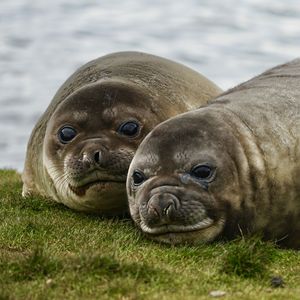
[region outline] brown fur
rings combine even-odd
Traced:
[[[147,133],[156,125],[166,119],[175,115],[206,104],[208,100],[220,93],[220,89],[206,78],[194,71],[182,65],[166,59],[142,53],[132,52],[122,52],[101,57],[85,65],[75,72],[62,86],[57,92],[49,106],[36,125],[29,140],[23,178],[23,195],[38,194],[50,197],[57,201],[77,210],[109,214],[118,214],[127,210],[125,183],[128,167],[137,147]],[[122,122],[133,119],[139,122],[141,129],[139,134],[132,139],[118,134],[117,129]],[[64,125],[71,125],[77,129],[77,136],[69,144],[62,144],[58,139],[58,130]],[[101,151],[101,162],[95,163],[93,155],[97,150]],[[91,186],[96,180],[99,184]]]

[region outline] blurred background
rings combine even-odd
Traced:
[[[186,0],[182,1],[166,0],[76,0],[0,0],[0,168],[8,167],[22,171],[27,143],[31,131],[38,118],[48,105],[59,86],[80,66],[88,61],[111,52],[130,50],[143,51],[176,60],[195,69],[209,78],[225,90],[271,67],[300,56],[300,6],[298,0]]]

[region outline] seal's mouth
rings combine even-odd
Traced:
[[[225,223],[225,219],[221,218],[217,220],[213,220],[207,217],[200,222],[194,225],[163,225],[155,228],[151,228],[142,222],[140,225],[144,233],[150,238],[157,241],[170,244],[181,244],[183,243],[196,244],[200,242],[203,243],[209,242],[215,239],[222,231]]]
[[[208,217],[206,218],[200,222],[192,225],[180,225],[166,224],[155,227],[151,227],[147,226],[142,220],[140,225],[143,232],[149,234],[154,235],[158,235],[170,233],[181,233],[197,231],[206,229],[212,226],[215,222],[215,221]]]
[[[81,197],[85,195],[88,189],[95,187],[99,188],[100,190],[102,189],[109,188],[111,185],[116,184],[125,184],[125,181],[107,180],[95,180],[97,181],[93,181],[80,186],[74,186],[70,184],[68,185],[70,190],[78,196]]]

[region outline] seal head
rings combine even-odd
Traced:
[[[120,214],[128,210],[125,184],[128,167],[138,146],[149,131],[155,126],[168,118],[205,104],[211,98],[219,94],[220,89],[201,75],[182,65],[156,56],[134,52],[121,52],[99,58],[83,66],[68,79],[59,90],[33,130],[28,146],[23,179],[23,195],[38,194],[51,198],[76,210],[111,215]]]
[[[79,206],[84,210],[100,210],[105,208],[108,213],[126,210],[126,201],[121,206],[120,199],[125,199],[124,183],[126,179],[127,171],[135,150],[145,135],[153,126],[159,122],[161,116],[153,112],[149,106],[146,94],[124,82],[106,81],[100,84],[92,84],[78,90],[59,105],[49,120],[44,141],[44,147],[43,164],[46,172],[53,182],[55,187],[51,195],[58,200],[63,198],[65,204],[75,209]],[[134,102],[135,106],[130,105]]]
[[[242,156],[240,145],[233,135],[229,134],[229,129],[224,126],[208,111],[203,113],[199,123],[199,112],[191,112],[163,123],[151,132],[140,146],[129,169],[127,185],[129,202],[131,215],[140,228],[150,237],[156,240],[174,244],[184,242],[198,243],[214,240],[225,231],[230,235],[234,234],[234,230],[231,226],[232,221],[237,218],[242,190],[239,183],[239,173],[236,167],[236,161],[232,158],[231,151],[235,150]],[[180,120],[180,130],[178,130],[179,122]]]

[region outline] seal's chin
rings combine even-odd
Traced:
[[[202,221],[194,225],[164,225],[154,228],[148,228],[142,221],[141,226],[144,233],[145,233],[152,239],[161,242],[171,244],[181,244],[185,243],[192,244],[204,243],[209,242],[215,239],[222,231],[224,227],[225,221],[223,217],[215,221],[209,218],[207,218]]]
[[[128,208],[125,185],[125,181],[100,181],[96,181],[90,182],[80,186],[75,187],[72,185],[68,184],[68,192],[64,192],[61,196],[62,202],[69,207],[79,211],[102,214],[107,215],[120,215],[127,212]]]
[[[76,195],[79,197],[81,197],[85,196],[88,191],[91,192],[95,193],[100,192],[98,193],[104,192],[110,189],[111,189],[117,185],[117,186],[121,185],[125,185],[125,181],[111,181],[97,180],[85,184],[80,186],[76,186],[72,185],[69,182],[68,186],[71,191]]]

